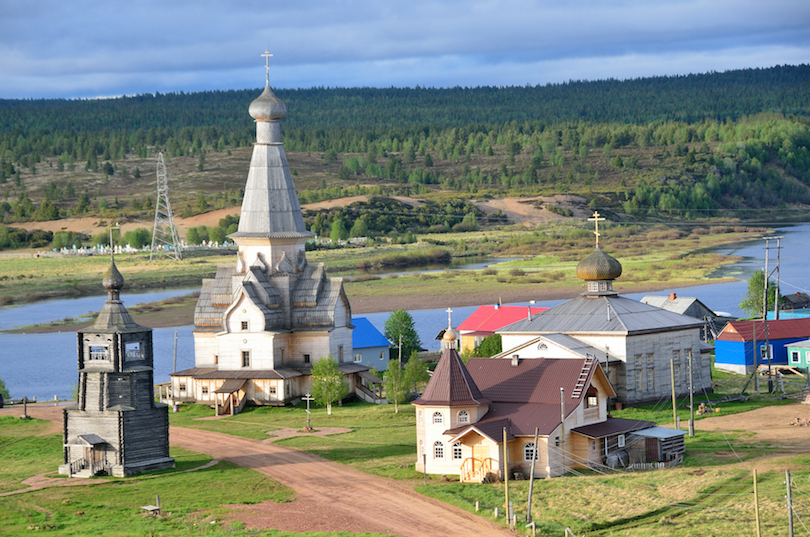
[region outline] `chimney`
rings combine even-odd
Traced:
[[[670,293],[669,300],[670,300],[674,301],[677,297],[676,293],[672,292],[674,293]]]
[[[511,365],[514,366],[518,366],[519,364],[519,355],[517,354],[513,355],[512,354]]]
[[[496,310],[500,308],[500,304],[498,303],[497,302],[494,306],[494,307]]]

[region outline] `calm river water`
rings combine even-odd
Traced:
[[[0,375],[14,398],[35,397],[40,400],[69,397],[73,384],[77,381],[75,332],[47,334],[0,334]],[[734,276],[742,281],[625,295],[637,300],[646,294],[664,295],[674,292],[683,297],[696,297],[714,311],[743,315],[737,306],[747,291],[747,280],[752,272],[764,268],[764,239],[719,249],[718,253],[742,256],[741,262],[723,269],[716,277]],[[66,318],[101,309],[106,296],[51,301],[18,307],[0,308],[0,330]],[[779,228],[778,234],[783,236],[781,258],[781,290],[783,294],[808,291],[810,284],[807,268],[810,249],[810,223]],[[425,348],[436,351],[440,342],[434,339],[438,332],[447,325],[447,305],[436,304],[437,308],[411,311],[417,331]],[[154,329],[155,382],[167,381],[172,370],[175,328]],[[188,368],[194,365],[192,325],[177,328],[177,370]],[[187,289],[135,294],[122,293],[122,299],[127,307],[192,292]],[[472,313],[477,307],[453,307],[453,325],[456,326]],[[361,314],[382,332],[389,313]],[[536,306],[553,306],[563,301],[537,301]],[[770,271],[775,266],[776,249],[771,251]],[[528,301],[517,305],[528,306]]]

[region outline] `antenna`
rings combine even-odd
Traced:
[[[182,259],[180,244],[176,228],[173,222],[173,217],[168,195],[167,174],[162,152],[158,156],[158,160],[156,172],[157,180],[157,198],[151,245],[150,260],[151,262],[156,251],[161,252],[174,259],[178,260]]]

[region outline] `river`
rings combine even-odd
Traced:
[[[34,397],[38,400],[69,397],[77,378],[76,335],[72,332],[41,334],[1,334],[2,350],[0,354],[0,376],[14,398]],[[747,280],[752,272],[764,268],[765,240],[757,240],[718,249],[718,253],[741,256],[742,260],[719,271],[714,277],[734,276],[741,281],[624,295],[637,300],[646,294],[664,295],[674,292],[683,297],[696,297],[711,309],[737,316],[744,315],[738,306],[747,291]],[[0,308],[0,330],[72,317],[101,309],[106,296],[51,301],[16,307]],[[810,223],[778,228],[778,234],[783,236],[781,256],[781,289],[783,294],[808,291],[810,284],[807,267],[810,244]],[[447,305],[436,304],[437,308],[411,311],[415,326],[424,347],[430,350],[439,349],[439,342],[434,338],[447,324]],[[155,382],[166,382],[172,369],[175,328],[160,328],[153,331],[155,358]],[[177,370],[194,366],[192,326],[177,327]],[[121,297],[127,307],[188,293],[192,290],[171,290],[138,294],[125,293],[126,287]],[[453,308],[453,325],[457,326],[477,308],[472,306]],[[362,315],[382,332],[389,312]],[[536,306],[552,306],[564,301],[537,301]],[[772,249],[769,270],[775,267],[776,250]],[[528,301],[517,305],[528,306]]]

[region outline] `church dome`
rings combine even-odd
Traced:
[[[458,332],[452,328],[446,329],[442,338],[442,341],[450,343],[454,343],[458,338]]]
[[[619,261],[602,251],[598,246],[594,251],[581,261],[577,266],[576,273],[579,278],[586,281],[614,280],[622,274],[622,266]]]
[[[257,121],[270,121],[283,119],[286,116],[287,108],[283,101],[276,96],[267,84],[261,95],[252,102],[249,107],[249,114]]]
[[[109,291],[114,290],[120,290],[124,285],[124,280],[122,276],[115,265],[114,261],[112,261],[108,269],[104,275],[102,283],[105,289]]]

